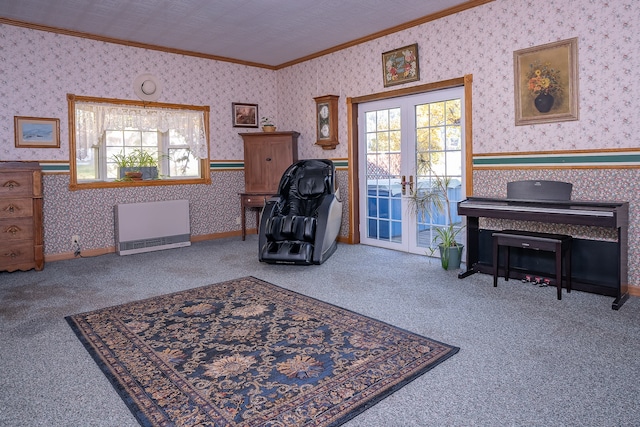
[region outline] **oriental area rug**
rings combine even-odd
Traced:
[[[251,277],[246,277],[225,282],[70,316],[66,320],[142,426],[280,426],[339,426],[456,353],[459,349]]]

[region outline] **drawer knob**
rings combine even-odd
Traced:
[[[18,227],[14,225],[12,225],[5,230],[5,232],[12,234],[12,236],[14,236],[19,232],[22,230]]]
[[[9,205],[5,207],[4,211],[9,213],[10,214],[16,213],[16,212],[20,211],[20,209],[19,207],[12,204],[9,204]]]
[[[6,181],[3,185],[3,187],[11,189],[18,187],[20,187],[20,184],[17,182],[13,180],[8,180],[10,181]]]

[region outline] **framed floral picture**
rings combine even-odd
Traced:
[[[389,51],[382,54],[382,62],[384,85],[386,87],[402,84],[419,80],[419,69],[418,48],[417,44],[407,46]]]
[[[15,136],[15,147],[20,148],[60,148],[60,120],[56,118],[42,118],[14,116]]]
[[[577,38],[565,40],[520,50],[514,52],[515,111],[515,125],[524,125],[574,120],[578,120],[578,93]]]
[[[232,119],[233,127],[252,128],[258,128],[258,104],[232,103]]]

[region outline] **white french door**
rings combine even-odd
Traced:
[[[435,228],[451,224],[461,224],[461,219],[456,213],[456,204],[464,196],[464,87],[447,89],[359,104],[358,111],[359,135],[360,217],[360,243],[420,254],[431,253]],[[420,215],[410,208],[408,199],[411,194],[431,185],[436,178],[446,178],[448,183],[448,194],[454,215],[450,219],[444,214]]]

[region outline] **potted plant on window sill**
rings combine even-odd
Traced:
[[[447,224],[441,227],[435,227],[435,235],[432,242],[438,245],[442,269],[449,270],[459,269],[462,259],[462,252],[465,246],[456,240],[457,237],[464,228],[464,226],[456,227],[452,220],[453,216],[451,210],[451,205],[448,192],[451,182],[450,177],[441,177],[436,175],[428,188],[422,187],[411,193],[408,199],[410,208],[415,215],[429,216],[435,213],[446,214]],[[427,254],[432,257],[435,249],[431,247]]]
[[[271,119],[267,117],[262,117],[261,120],[262,130],[265,132],[274,132],[276,131],[276,127]]]
[[[136,149],[126,155],[122,153],[112,155],[112,159],[117,165],[119,169],[118,175],[120,179],[131,180],[158,179],[158,158],[150,153],[140,149]]]

